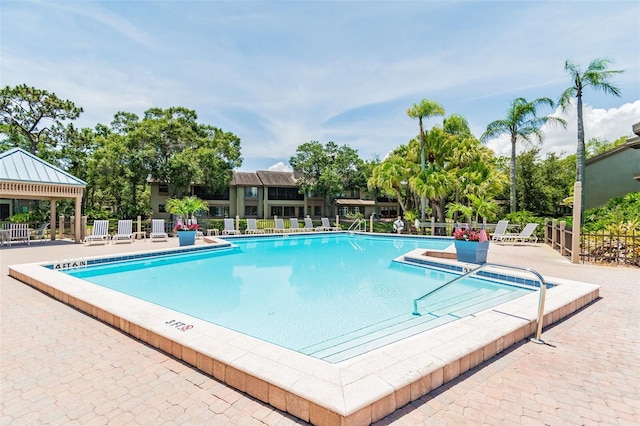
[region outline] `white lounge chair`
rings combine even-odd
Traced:
[[[151,241],[168,241],[168,235],[165,230],[165,223],[164,219],[152,219],[152,229],[149,237]]]
[[[264,234],[266,230],[262,229],[258,229],[257,226],[257,222],[255,218],[247,218],[247,227],[245,231],[245,234]]]
[[[499,220],[497,224],[495,229],[491,237],[491,239],[495,241],[500,240],[505,235],[509,220]]]
[[[501,237],[500,241],[505,242],[509,241],[514,244],[519,241],[525,243],[530,240],[533,240],[534,243],[537,243],[537,236],[533,233],[538,225],[537,223],[528,223],[522,231],[518,234],[505,234]]]
[[[321,217],[322,225],[318,227],[316,227],[316,230],[321,231],[339,231],[342,229],[339,227],[335,227],[331,225],[328,218],[327,217],[323,217],[322,219]]]
[[[134,241],[134,235],[132,231],[132,220],[118,220],[118,226],[117,233],[112,236],[111,239],[113,244],[116,244],[120,242],[133,243]]]
[[[297,218],[290,218],[290,225],[289,232],[300,232],[304,231],[304,230],[300,225]]]
[[[310,217],[306,217],[304,220],[304,227],[301,229],[304,231],[316,231],[315,227],[314,227],[312,219]]]
[[[289,231],[285,228],[283,219],[281,218],[275,218],[274,220],[275,224],[275,228],[272,229],[272,232],[277,233],[285,233]]]
[[[99,243],[106,244],[110,241],[110,236],[108,233],[108,220],[95,220],[93,224],[92,234],[84,237],[83,243],[89,245],[93,243]]]
[[[240,233],[235,227],[235,220],[232,218],[225,218],[224,221],[224,228],[222,232],[223,235],[239,235]]]

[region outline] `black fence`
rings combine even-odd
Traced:
[[[595,233],[581,234],[581,250],[580,255],[583,261],[598,263],[615,264],[640,267],[640,234],[634,231],[621,233],[612,233],[608,231],[600,231]]]

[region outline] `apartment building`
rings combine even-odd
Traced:
[[[323,198],[314,196],[314,194],[300,194],[293,172],[269,171],[260,170],[255,172],[234,172],[228,189],[221,193],[210,193],[205,187],[195,184],[190,187],[190,194],[205,200],[209,205],[208,217],[215,218],[231,217],[250,218],[296,217],[300,218],[308,216],[315,218],[338,215],[345,216],[349,213],[359,213],[366,217],[375,214],[381,217],[397,217],[399,210],[399,205],[396,200],[385,198],[373,199],[365,190],[355,189],[338,198],[332,212],[328,211]],[[164,207],[169,194],[168,185],[154,182],[151,185],[151,206],[154,217],[170,218]]]

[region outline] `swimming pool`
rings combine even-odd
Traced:
[[[462,280],[435,293],[423,302],[425,315],[418,317],[412,315],[412,301],[454,279],[459,273],[393,261],[403,253],[419,248],[441,250],[449,246],[452,240],[341,234],[308,236],[238,238],[233,240],[234,246],[226,249],[112,263],[65,270],[67,274],[200,319],[330,362],[339,362],[407,337],[520,297],[533,291],[529,288],[476,278]]]
[[[106,253],[99,255],[94,251],[78,245],[72,254],[79,257],[7,266],[10,276],[49,295],[54,298],[190,365],[226,384],[257,399],[312,424],[325,425],[343,424],[364,425],[377,421],[495,356],[502,351],[534,334],[538,309],[538,291],[533,293],[400,340],[337,363],[332,363],[296,352],[152,303],[147,302],[60,272],[59,268],[154,258],[201,251],[206,252],[228,248],[230,244],[222,240],[208,244],[199,240],[193,248],[179,248],[175,238],[165,242],[151,244],[137,243],[131,246],[95,246]],[[546,326],[562,319],[598,298],[598,285],[545,276],[545,281],[557,284],[547,292],[543,322]],[[452,260],[426,255],[424,248],[411,250],[405,245],[406,250],[396,259],[459,271],[468,266]],[[424,317],[430,308],[421,304],[420,312]]]

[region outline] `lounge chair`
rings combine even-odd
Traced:
[[[110,236],[108,233],[108,220],[95,220],[93,224],[92,234],[84,237],[83,243],[89,245],[93,243],[101,243],[106,244],[110,241]]]
[[[224,228],[222,232],[223,235],[239,235],[240,233],[235,227],[235,220],[232,218],[225,218],[224,221]]]
[[[509,220],[499,220],[497,224],[495,229],[491,237],[492,240],[496,241],[501,240],[502,236],[504,236],[505,235]]]
[[[305,230],[301,227],[300,226],[297,218],[290,218],[290,225],[289,232],[301,232]]]
[[[248,218],[247,221],[247,227],[245,231],[245,234],[264,234],[266,230],[262,229],[258,229],[257,227],[257,223],[256,219],[252,218]]]
[[[164,219],[152,219],[152,229],[149,237],[151,241],[168,241],[168,235],[165,230],[165,223]]]
[[[118,226],[117,233],[112,236],[111,240],[114,245],[120,242],[134,243],[134,235],[132,231],[132,220],[118,220]]]
[[[302,229],[304,231],[316,231],[315,227],[314,227],[312,219],[310,217],[306,217],[304,220],[305,225],[304,226]]]
[[[340,227],[336,227],[332,226],[331,225],[328,218],[327,217],[323,217],[322,219],[321,217],[322,225],[317,227],[316,226],[316,230],[321,231],[340,231],[341,229]]]
[[[30,239],[35,240],[46,241],[46,232],[48,229],[50,225],[49,223],[44,223],[44,224],[40,226],[37,230],[34,230],[31,234]]]
[[[281,218],[275,218],[274,220],[275,224],[275,228],[272,229],[272,232],[277,233],[285,233],[289,230],[285,228],[283,219]]]
[[[530,240],[533,240],[534,243],[537,243],[537,236],[533,233],[538,225],[537,223],[528,223],[522,231],[518,234],[504,234],[500,239],[500,241],[505,242],[509,241],[514,244],[519,241],[525,243]]]

